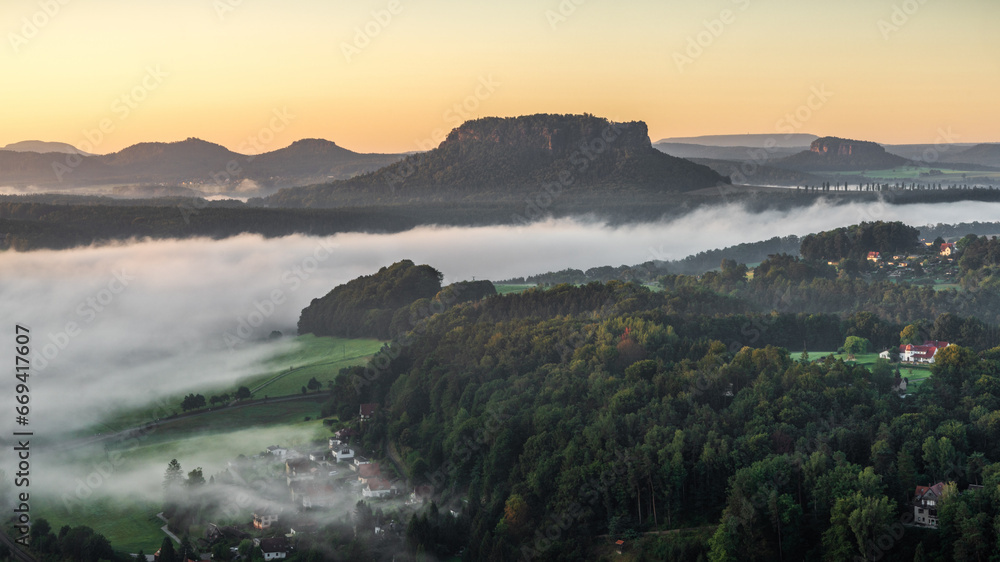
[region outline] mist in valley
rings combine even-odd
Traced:
[[[905,206],[819,203],[804,209],[753,213],[736,204],[701,208],[676,220],[611,227],[593,218],[560,219],[513,227],[423,227],[400,234],[349,233],[323,238],[299,235],[270,239],[251,234],[217,241],[203,239],[131,242],[64,251],[0,252],[0,312],[11,340],[15,323],[31,328],[34,368],[31,380],[31,427],[39,441],[58,442],[86,427],[100,433],[100,420],[116,410],[142,407],[188,393],[236,386],[247,377],[265,372],[263,361],[296,346],[291,337],[267,340],[273,330],[294,336],[300,310],[338,285],[403,259],[429,264],[443,272],[445,283],[476,278],[496,280],[556,270],[679,259],[700,251],[791,234],[801,235],[864,221],[899,220],[912,225],[994,220],[1000,216],[1000,204],[968,203]],[[57,506],[66,504],[66,498],[90,501],[111,497],[161,501],[163,472],[169,459],[177,457],[186,471],[201,466],[206,478],[225,470],[226,462],[241,454],[253,454],[274,443],[307,443],[314,434],[255,429],[231,433],[224,448],[196,447],[200,453],[182,455],[192,447],[159,443],[154,432],[125,443],[122,450],[95,445],[69,451],[52,448],[41,453],[32,489],[45,492]],[[218,487],[220,510],[237,495],[236,491]],[[246,498],[247,506],[269,499],[270,491]],[[3,467],[13,466],[9,446],[3,446]],[[14,431],[13,418],[4,420],[4,436]],[[108,462],[114,466],[110,476],[101,473]],[[358,498],[344,498],[344,510]]]
[[[0,255],[0,313],[10,324],[20,323],[31,328],[35,355],[32,426],[43,432],[66,431],[95,423],[106,411],[201,389],[229,385],[260,371],[260,361],[293,345],[286,339],[264,343],[273,329],[294,336],[300,310],[338,285],[403,259],[429,264],[443,272],[445,283],[475,278],[495,280],[556,270],[679,259],[700,251],[790,234],[801,235],[864,221],[900,220],[912,225],[993,220],[1000,216],[1000,204],[968,203],[899,206],[820,203],[807,208],[754,214],[734,205],[701,208],[677,220],[612,227],[592,219],[561,219],[513,227],[424,227],[398,234],[347,233],[321,239],[300,235],[269,239],[250,234],[217,241],[203,239],[132,242],[64,251],[6,252]]]

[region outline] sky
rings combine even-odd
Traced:
[[[141,0],[4,0],[0,5],[1,145],[24,140],[63,141],[93,153],[110,153],[139,142],[201,138],[247,154],[279,149],[301,138],[325,138],[358,152],[404,152],[435,147],[452,128],[469,118],[540,113],[590,113],[618,121],[645,120],[651,139],[714,134],[809,132],[889,143],[1000,142],[1000,109],[995,102],[1000,86],[999,2],[995,0],[567,0]]]

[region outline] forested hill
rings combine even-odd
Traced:
[[[64,189],[77,187],[126,184],[153,184],[169,186],[187,185],[204,188],[209,192],[234,192],[259,193],[257,186],[272,188],[310,184],[331,179],[342,179],[377,169],[399,160],[401,155],[355,153],[323,139],[302,139],[284,148],[256,155],[240,154],[217,144],[193,138],[177,142],[147,142],[129,146],[118,152],[105,155],[86,155],[69,157],[65,154],[0,150],[0,185],[23,187],[29,186]],[[242,146],[241,150],[250,150],[249,146]]]
[[[337,287],[323,297],[314,300],[303,310],[298,323],[299,334],[311,333],[320,336],[389,338],[411,329],[417,318],[428,315],[433,310],[442,310],[448,306],[497,294],[490,281],[460,282],[441,289],[442,274],[429,265],[415,265],[411,260],[403,260],[388,267],[384,267],[374,274],[360,277]]]
[[[849,560],[880,552],[883,560],[913,561],[919,551],[932,559],[961,559],[956,552],[989,553],[998,536],[990,522],[1000,514],[1000,432],[996,410],[1000,352],[986,342],[972,344],[983,353],[958,345],[943,350],[930,378],[903,399],[894,389],[894,368],[886,362],[867,368],[830,359],[814,361],[781,348],[833,349],[846,335],[898,342],[902,326],[862,311],[848,316],[773,311],[751,314],[756,284],[769,304],[786,294],[805,307],[812,300],[796,294],[804,282],[794,276],[819,272],[812,266],[794,268],[783,257],[760,280],[724,273],[668,286],[662,293],[620,282],[538,290],[461,305],[429,318],[414,337],[388,345],[368,366],[341,370],[324,411],[355,416],[360,403],[379,403],[379,413],[359,437],[367,447],[397,449],[413,485],[433,485],[438,505],[454,505],[459,517],[415,516],[406,530],[409,549],[447,559],[464,547],[464,560],[593,560],[605,545],[623,537],[643,560]],[[910,513],[914,486],[954,480],[954,493],[940,507],[942,526],[938,533],[900,526],[892,544],[874,543],[890,525]],[[945,316],[931,333],[961,338],[962,319]],[[642,537],[641,532],[708,528]],[[956,494],[974,482],[987,485],[984,490]]]
[[[854,171],[892,169],[910,163],[907,159],[889,153],[880,145],[873,142],[852,140],[833,137],[825,137],[813,141],[809,150],[772,162],[773,166],[802,171]]]
[[[330,206],[346,202],[383,201],[389,199],[463,197],[484,200],[504,200],[538,192],[549,186],[549,197],[595,190],[608,193],[641,191],[664,192],[684,192],[712,186],[729,181],[707,167],[667,155],[653,148],[649,140],[646,124],[641,122],[618,123],[589,115],[560,115],[538,114],[511,118],[483,118],[467,122],[452,131],[438,147],[428,152],[410,156],[398,163],[374,172],[331,184],[283,190],[264,200],[270,206]]]

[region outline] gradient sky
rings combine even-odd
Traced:
[[[389,9],[390,0],[2,0],[0,14],[4,42],[0,50],[1,145],[27,139],[61,141],[80,146],[103,123],[108,132],[91,136],[92,151],[105,154],[142,141],[175,141],[194,136],[246,152],[278,149],[300,138],[321,137],[361,152],[400,152],[432,147],[465,117],[587,112],[617,120],[645,120],[652,139],[709,134],[801,132],[897,143],[937,143],[944,132],[958,142],[1000,141],[1000,32],[999,0],[506,0],[396,0],[399,11],[383,26],[372,14]],[[356,37],[367,26],[375,36]],[[288,124],[273,117],[284,110]],[[134,92],[142,101],[121,98]],[[358,50],[346,56],[345,44]]]

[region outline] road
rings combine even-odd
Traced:
[[[123,441],[141,436],[154,430],[158,427],[166,425],[178,420],[204,415],[221,409],[240,408],[256,405],[285,402],[310,399],[314,400],[325,393],[321,390],[320,392],[245,401],[241,401],[233,405],[193,411],[180,414],[114,433],[95,435],[43,446],[43,448],[53,450],[69,450],[106,441]]]

